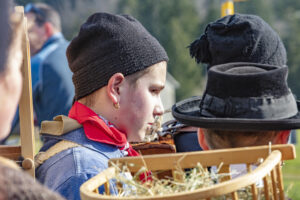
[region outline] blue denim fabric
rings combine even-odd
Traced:
[[[83,128],[80,128],[63,135],[64,136],[56,136],[44,135],[45,142],[40,151],[45,151],[59,141],[63,139],[75,142],[83,146],[81,147],[77,147],[66,150],[59,153],[45,161],[41,166],[36,169],[36,176],[39,181],[51,189],[59,193],[67,199],[80,199],[80,193],[79,191],[80,185],[89,179],[108,167],[108,160],[111,158],[115,158],[124,157],[124,152],[119,150],[116,146],[95,142],[90,140],[85,136]],[[115,187],[110,188],[112,194],[116,193]],[[100,186],[99,191],[103,194],[104,188]]]

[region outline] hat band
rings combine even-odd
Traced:
[[[255,97],[245,98],[235,97],[231,97],[224,99],[206,94],[203,97],[200,104],[200,114],[205,117],[212,117],[235,118],[260,119],[282,119],[289,118],[295,116],[298,112],[296,101],[292,93],[290,93],[285,96],[279,98],[269,97],[260,97],[262,98]]]

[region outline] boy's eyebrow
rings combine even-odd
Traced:
[[[151,85],[151,87],[155,87],[160,89],[161,90],[165,88],[165,84],[163,84],[155,83]]]

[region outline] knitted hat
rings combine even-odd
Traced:
[[[267,64],[281,66],[285,65],[287,61],[286,50],[279,36],[264,20],[259,17],[254,15],[236,14],[232,15],[229,15],[207,25],[205,33],[201,35],[199,39],[195,40],[190,46],[190,55],[199,63],[204,63],[208,64],[208,68],[213,65],[222,64],[230,62],[249,62]]]
[[[177,103],[173,106],[172,111],[173,116],[180,122],[187,125],[205,128],[254,131],[263,130],[288,130],[300,128],[300,102],[296,101],[287,84],[287,78],[288,70],[287,66],[277,66],[253,63],[229,63],[225,64],[212,66],[208,71],[208,78],[205,92],[202,97],[192,97]]]
[[[116,15],[105,13],[95,13],[82,25],[78,36],[73,39],[67,49],[67,56],[70,68],[73,73],[73,81],[75,88],[75,95],[74,99],[77,100],[92,93],[96,90],[106,85],[112,75],[119,72],[126,76],[142,70],[146,68],[162,61],[168,61],[168,56],[164,49],[156,39],[135,19],[128,15]]]

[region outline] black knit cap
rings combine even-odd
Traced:
[[[81,27],[79,34],[71,42],[67,50],[67,56],[70,68],[73,73],[73,81],[75,88],[75,94],[74,101],[88,95],[107,84],[110,77],[114,74],[119,72],[124,74],[126,76],[142,70],[146,68],[162,61],[168,61],[168,56],[164,49],[156,39],[134,18],[128,15],[116,15],[105,13],[95,13],[89,17],[85,23]]]
[[[190,45],[190,55],[199,63],[207,63],[209,68],[214,65],[222,64],[232,62],[249,62],[267,64],[281,66],[286,65],[287,59],[285,48],[279,36],[264,20],[259,17],[254,15],[239,14],[229,15],[207,25],[204,33]]]

